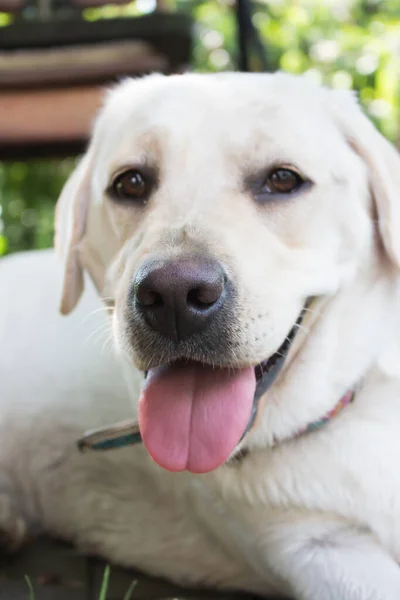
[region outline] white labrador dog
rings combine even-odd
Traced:
[[[212,585],[311,600],[399,600],[400,596],[400,322],[400,158],[362,113],[351,94],[320,88],[302,78],[284,75],[211,75],[155,76],[121,83],[109,95],[95,125],[88,151],[67,183],[58,204],[56,244],[65,263],[62,269],[51,251],[4,259],[0,266],[1,411],[0,416],[0,509],[3,533],[16,546],[29,526],[36,525],[116,562],[185,583]],[[75,443],[86,429],[111,423],[138,413],[143,444],[106,452],[78,453]],[[80,303],[69,318],[57,314],[59,291],[63,314],[74,310],[83,290],[86,273],[92,277]],[[109,342],[107,310],[111,313],[113,345]]]

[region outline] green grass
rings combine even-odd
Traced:
[[[33,586],[29,576],[25,575],[25,579],[29,589],[29,600],[35,600],[35,596]]]
[[[123,599],[124,600],[131,600],[132,596],[137,584],[137,580],[133,580],[128,589]]]
[[[111,570],[111,566],[107,565],[104,571],[103,578],[100,591],[99,600],[107,600],[108,587],[109,585]],[[25,580],[27,584],[29,591],[29,600],[35,600],[36,598],[34,588],[31,580],[29,576],[25,574]],[[131,600],[132,596],[137,584],[137,580],[133,580],[123,598],[123,600]]]
[[[103,579],[100,592],[99,600],[106,600],[107,598],[107,594],[110,576],[111,569],[109,565],[107,565],[104,572]]]

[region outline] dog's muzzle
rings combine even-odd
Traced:
[[[80,449],[107,450],[121,447],[143,441],[155,461],[168,470],[180,471],[185,469],[200,473],[215,469],[226,461],[254,424],[258,409],[260,399],[275,382],[284,364],[302,320],[311,300],[308,300],[284,341],[274,354],[254,368],[243,369],[235,374],[226,369],[213,369],[205,365],[180,361],[174,364],[154,369],[146,373],[139,413],[139,423],[128,421],[111,427],[89,432],[78,443]],[[179,399],[181,385],[184,391],[188,389],[187,381],[196,378],[200,396],[199,401],[191,405],[190,424],[186,421],[182,422],[182,417],[186,418],[185,398]],[[248,394],[254,378],[254,385],[248,413],[244,421],[242,414],[239,419],[230,413],[240,410],[241,398],[235,407],[235,394],[239,393]],[[218,419],[211,414],[216,409],[211,407],[209,386],[215,386],[215,394],[220,394],[223,398],[219,401],[223,409]],[[190,429],[194,421],[201,434],[200,438],[196,438],[198,432]],[[178,442],[186,435],[183,452]],[[205,412],[206,416],[193,414],[196,410]],[[224,434],[223,427],[228,427],[228,434]],[[253,377],[248,371],[253,370]],[[237,432],[232,436],[232,430]]]

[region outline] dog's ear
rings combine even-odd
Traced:
[[[378,221],[378,229],[386,253],[393,264],[400,269],[400,154],[378,131],[372,123],[363,113],[354,94],[350,92],[328,90],[330,108],[335,120],[350,146],[363,159],[367,166],[369,174],[369,182]]]
[[[62,314],[68,314],[74,309],[80,298],[84,287],[83,265],[80,255],[80,244],[85,234],[87,221],[87,216],[91,193],[91,180],[92,154],[90,148],[64,185],[57,203],[55,217],[55,247],[58,254],[62,259],[64,264],[64,269],[61,300],[60,310]]]

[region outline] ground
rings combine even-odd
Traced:
[[[106,565],[100,560],[79,555],[74,549],[67,545],[47,539],[42,539],[36,541],[17,554],[10,556],[0,555],[0,600],[30,600],[28,585],[24,579],[27,574],[34,588],[35,600],[99,600],[101,583]],[[202,600],[254,600],[253,596],[229,593],[221,594],[211,591],[183,589],[164,581],[150,578],[136,572],[128,572],[112,566],[107,600],[123,600],[126,593],[133,580],[137,580],[137,584],[133,593],[132,600]]]

